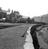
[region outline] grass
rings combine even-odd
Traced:
[[[44,31],[39,33],[38,31],[37,34],[37,35],[40,46],[44,49],[48,49],[48,31],[47,33],[44,29]]]
[[[2,23],[2,25],[0,22],[0,26],[12,26],[14,27],[9,27],[4,29],[0,29],[0,49],[23,49],[23,44],[24,46],[26,36],[25,36],[27,32],[26,32],[28,28],[28,27],[32,26],[29,24],[22,24],[18,23],[12,24],[7,23],[6,25],[6,23]],[[42,36],[37,36],[39,41],[39,43],[43,48],[48,49],[48,45],[45,43],[44,42],[42,38],[40,37]],[[33,25],[35,24],[31,24]],[[38,33],[37,32],[37,34],[38,34]]]
[[[15,26],[14,27],[10,27],[9,29],[9,27],[4,29],[0,29],[0,49],[23,49],[24,41],[25,43],[24,39],[25,41],[25,36],[22,37],[23,34],[24,36],[24,32],[25,34],[27,30],[30,25],[22,24],[15,24]],[[4,24],[4,26],[6,25],[10,25],[8,24]],[[11,23],[11,25],[12,25],[12,24]],[[14,24],[13,23],[13,25],[14,25]],[[19,26],[16,26],[17,25]]]

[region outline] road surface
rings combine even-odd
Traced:
[[[33,42],[30,34],[30,27],[33,25],[29,24],[23,24],[21,25],[20,25],[8,28],[2,29],[0,29],[0,49],[32,49],[30,48],[34,49],[32,42]],[[24,35],[24,36],[23,37],[23,35]]]

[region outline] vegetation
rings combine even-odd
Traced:
[[[0,29],[0,49],[23,49],[23,45],[24,45],[25,39],[26,37],[24,36],[24,37],[22,37],[25,34],[27,33],[27,30],[29,28],[29,24],[26,25],[26,24],[19,24],[17,22],[14,27],[9,27],[5,29]],[[15,24],[5,24],[4,26],[11,26]],[[1,24],[0,24],[1,25]],[[2,26],[3,26],[3,25]]]
[[[0,22],[4,22],[15,23],[32,23],[32,19],[29,18],[31,17],[25,18],[24,19],[22,15],[20,15],[19,11],[14,11],[12,10],[11,12],[9,8],[8,11],[4,10],[1,8],[0,9]],[[5,19],[6,20],[3,19],[4,17]],[[8,15],[8,13],[9,13],[9,14]]]
[[[1,8],[0,9],[0,22],[4,22],[13,23],[33,23],[37,24],[35,23],[40,24],[43,22],[36,22],[34,18],[31,19],[30,17],[24,18],[22,17],[24,16],[20,14],[19,11],[13,11],[12,9],[12,12],[9,8],[8,11],[4,10]],[[40,21],[44,20],[43,19],[42,17]],[[38,18],[38,20],[39,20],[39,19]]]

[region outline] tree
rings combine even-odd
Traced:
[[[30,23],[30,17],[27,18],[28,23]]]
[[[10,12],[10,9],[8,9],[8,12]]]
[[[34,20],[34,18],[32,18],[31,23],[32,23],[36,22]]]

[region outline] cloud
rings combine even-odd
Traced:
[[[10,8],[12,10],[13,9],[14,10],[18,10],[22,15],[29,16],[31,17],[40,15],[48,13],[48,1],[46,0],[0,0],[0,6],[4,8],[2,9],[6,9]]]

